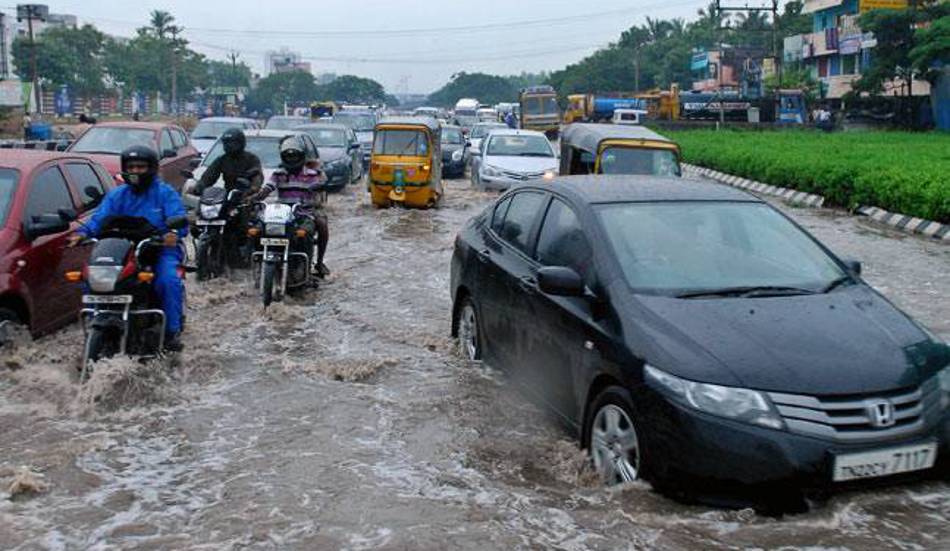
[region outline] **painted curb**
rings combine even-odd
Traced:
[[[793,204],[817,208],[824,206],[825,198],[819,195],[811,194],[788,188],[777,187],[732,175],[704,167],[681,163],[687,174],[693,174],[709,178],[725,184],[757,193],[775,196]],[[878,222],[907,233],[924,236],[943,241],[950,242],[950,224],[943,224],[932,221],[897,213],[892,213],[874,206],[860,206],[854,211]]]

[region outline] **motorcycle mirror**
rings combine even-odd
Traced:
[[[188,224],[188,218],[184,215],[180,215],[178,216],[173,216],[166,219],[166,225],[169,229],[173,230],[177,230],[184,229]]]

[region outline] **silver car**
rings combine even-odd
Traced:
[[[558,161],[555,151],[549,140],[541,133],[536,131],[503,129],[505,130],[494,130],[482,141],[479,155],[473,156],[472,173],[472,184],[479,189],[508,189],[511,185],[539,179],[553,179],[557,173]]]

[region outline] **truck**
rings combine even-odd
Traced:
[[[549,84],[524,88],[519,92],[520,118],[520,128],[544,132],[549,138],[554,139],[559,133],[561,118],[560,108],[558,104],[556,91]]]
[[[457,125],[463,128],[463,132],[467,135],[473,126],[478,122],[477,115],[477,111],[480,106],[478,99],[468,98],[462,98],[457,101],[454,110],[454,118]]]
[[[619,109],[645,110],[651,119],[675,120],[679,119],[679,92],[677,84],[673,84],[669,91],[654,89],[643,93],[617,92],[602,94],[577,94],[568,96],[568,106],[564,118],[564,123],[579,122],[606,122],[612,120],[615,111]]]

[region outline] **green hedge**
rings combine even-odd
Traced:
[[[858,132],[829,134],[807,130],[769,131],[740,131],[687,130],[665,132],[680,143],[686,162],[774,185],[823,195],[830,203],[850,208],[865,205],[945,223],[950,222],[950,133]]]

